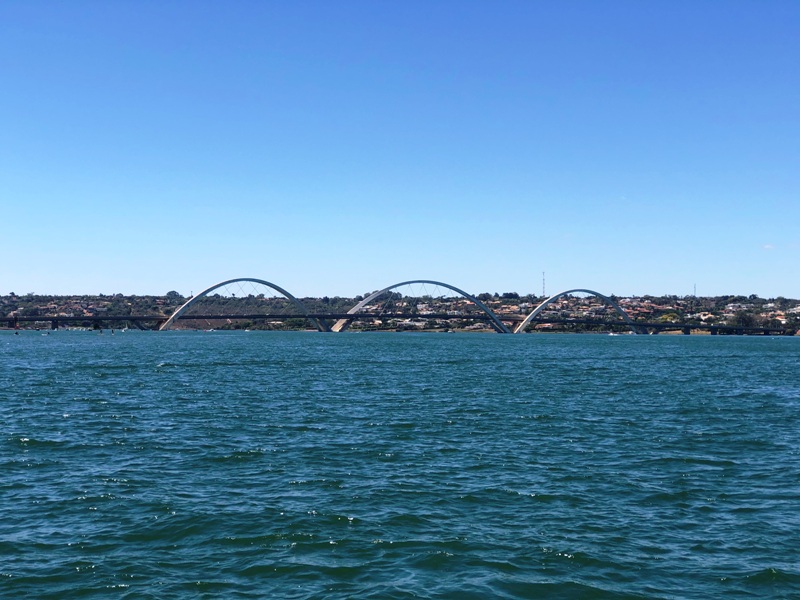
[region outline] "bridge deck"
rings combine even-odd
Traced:
[[[341,319],[363,320],[376,319],[386,320],[417,319],[490,321],[490,317],[484,313],[476,313],[464,315],[454,315],[446,313],[420,314],[398,313],[378,313],[360,312],[355,314],[341,313],[315,313],[306,315],[296,314],[269,314],[257,313],[249,314],[181,315],[179,320],[270,320],[302,319],[309,318],[335,321]],[[37,322],[48,323],[55,327],[62,323],[130,323],[140,327],[150,322],[157,327],[169,317],[162,315],[103,315],[81,316],[32,316],[0,317],[0,322],[5,322],[12,328],[23,322],[33,323]],[[707,331],[713,334],[741,334],[794,335],[794,330],[776,327],[741,327],[733,325],[714,325],[697,323],[634,322],[637,328],[654,332],[667,331],[682,331],[687,334],[692,330]],[[623,321],[609,321],[597,319],[559,319],[538,317],[531,322],[531,327],[539,324],[576,325],[628,329],[629,325]],[[520,323],[525,317],[521,315],[500,314],[500,320],[510,323]]]

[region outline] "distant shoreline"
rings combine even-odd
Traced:
[[[795,335],[800,329],[800,300],[779,297],[766,299],[754,296],[604,296],[584,290],[548,298],[511,292],[500,294],[482,293],[470,298],[446,290],[449,295],[406,296],[394,291],[360,310],[358,318],[350,324],[354,330],[471,331],[500,330],[499,320],[512,330],[525,319],[524,332],[563,332],[622,331],[635,324],[650,330],[646,333],[704,335],[729,334]],[[100,295],[0,295],[0,329],[61,329],[66,328],[111,329],[134,328],[157,329],[190,299],[174,291],[161,296]],[[205,312],[190,323],[185,312],[175,324],[178,329],[240,329],[301,330],[318,324],[305,315],[334,322],[364,301],[364,296],[299,298],[301,306],[272,290],[269,294],[218,294],[197,296],[195,307],[204,306]],[[480,312],[473,299],[481,303],[486,310]],[[525,320],[535,310],[535,320]],[[627,314],[628,324],[619,320]]]

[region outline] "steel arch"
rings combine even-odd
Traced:
[[[431,280],[411,280],[394,284],[371,294],[349,310],[347,314],[353,314],[357,313],[370,302],[376,298],[396,288],[410,284],[427,284],[436,285],[447,288],[468,299],[481,309],[490,318],[490,322],[493,328],[500,333],[512,333],[500,320],[496,314],[475,297],[468,293],[452,285],[437,281]],[[337,321],[331,328],[332,331],[339,332],[346,330],[352,322],[352,319],[343,318]]]
[[[561,292],[550,297],[537,306],[515,329],[513,333],[521,333],[533,319],[541,313],[543,309],[563,296],[575,293],[587,293],[596,296],[612,306],[630,328],[634,334],[638,334],[639,330],[634,322],[620,306],[611,298],[593,290],[583,289],[572,289]]]
[[[282,294],[294,304],[301,311],[303,315],[313,323],[319,331],[329,331],[327,325],[314,318],[309,316],[309,312],[301,302],[286,290],[274,284],[267,281],[255,278],[244,277],[226,280],[213,285],[209,287],[193,297],[177,309],[159,329],[161,331],[170,329],[176,319],[180,317],[188,308],[198,300],[206,296],[212,291],[228,284],[243,281],[261,284],[266,286]]]

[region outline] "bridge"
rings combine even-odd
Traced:
[[[158,330],[167,321],[163,315],[93,315],[91,316],[24,316],[0,319],[11,328],[17,328],[20,323],[44,324],[54,331],[62,325],[90,326],[95,329],[133,327],[142,330]],[[794,330],[772,327],[743,327],[732,325],[693,324],[636,321],[635,324],[640,334],[647,333],[653,334],[670,331],[679,331],[687,336],[693,331],[706,331],[713,335],[794,335]],[[558,325],[564,327],[586,326],[611,330],[630,329],[626,323],[597,319],[540,317],[531,322],[532,325]],[[232,314],[210,315],[204,318],[210,320],[234,320],[239,319],[276,321],[291,318],[283,314],[257,314]],[[335,320],[366,320],[373,319],[377,316],[369,313],[353,315],[346,313],[310,313],[310,317],[320,320],[328,319]],[[406,319],[410,316],[405,313],[383,313],[379,316],[385,320],[398,319]],[[432,313],[424,317],[436,320],[452,320],[454,316],[446,313]],[[524,319],[524,315],[503,315],[503,321],[520,324]],[[489,317],[475,315],[468,318],[477,321],[488,321]],[[198,319],[190,316],[187,320]]]
[[[88,325],[95,328],[132,326],[141,329],[169,330],[179,323],[188,324],[200,321],[208,323],[230,323],[234,321],[259,321],[278,322],[301,320],[319,332],[344,332],[356,321],[388,321],[413,319],[438,322],[469,321],[482,322],[500,334],[517,334],[547,324],[569,328],[586,327],[629,330],[632,334],[657,333],[667,331],[678,331],[687,335],[694,331],[706,331],[713,335],[730,334],[793,335],[794,331],[778,327],[748,327],[694,323],[648,322],[633,320],[613,298],[586,288],[569,289],[549,297],[527,314],[497,313],[475,296],[453,285],[433,280],[408,280],[385,287],[368,295],[347,311],[311,311],[298,299],[281,287],[262,279],[245,277],[226,280],[210,286],[184,303],[168,316],[159,314],[139,315],[26,315],[0,318],[16,329],[20,323],[43,323],[56,330],[60,325]],[[588,318],[563,318],[549,316],[543,311],[563,298],[578,293],[593,296],[612,309],[621,318],[616,321]],[[406,306],[397,290],[409,286],[422,286],[428,303],[434,301],[426,287],[450,294],[451,303],[457,303],[462,310],[397,310]],[[249,294],[242,284],[256,285],[281,295],[267,299],[264,294]],[[236,293],[228,292],[229,296],[219,296],[218,289],[228,290],[233,285],[245,295],[236,299]],[[247,309],[239,312],[228,310],[232,298]],[[265,304],[271,309],[277,306],[282,310],[255,310]],[[205,302],[206,311],[196,310]]]

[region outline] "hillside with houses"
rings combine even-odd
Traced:
[[[635,322],[754,327],[778,327],[790,330],[800,330],[800,301],[781,297],[765,299],[755,295],[745,296],[730,295],[711,297],[681,296],[657,296],[611,297]],[[146,315],[166,319],[188,299],[176,292],[170,292],[162,296],[144,295],[84,295],[62,296],[28,294],[0,296],[0,326],[7,326],[16,318],[22,319],[24,328],[41,328],[54,318],[69,318],[80,327],[80,316],[88,319],[82,326],[91,326],[90,320],[106,316]],[[380,302],[366,308],[364,312],[375,317],[354,323],[352,329],[438,329],[443,328],[473,330],[490,329],[486,322],[470,320],[478,309],[472,302],[460,296],[442,297],[406,297],[394,292]],[[620,319],[612,306],[595,296],[578,294],[560,298],[547,306],[539,316],[542,322],[536,324],[535,331],[564,330],[564,325],[546,321],[575,320],[612,322]],[[280,313],[292,307],[283,296],[267,297],[261,295],[235,298],[216,296],[206,299],[208,314]],[[501,318],[518,321],[544,301],[544,297],[507,292],[502,294],[481,293],[476,297]],[[312,314],[345,313],[364,297],[312,297],[299,299]],[[296,329],[305,327],[303,319],[274,320],[267,323],[229,319],[214,326],[224,328]],[[388,312],[407,314],[405,319],[381,317]],[[196,322],[186,321],[184,327],[204,327]],[[565,329],[572,331],[588,329],[574,326]]]

